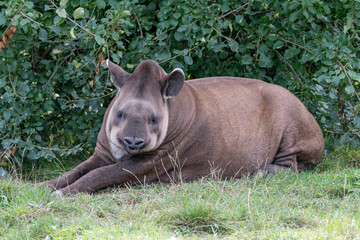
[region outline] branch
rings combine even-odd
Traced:
[[[12,19],[22,10],[25,5],[25,2],[15,14]],[[1,36],[5,35],[6,31],[9,29],[12,24],[9,24],[5,30],[4,31],[2,35],[0,35]],[[13,10],[10,6],[6,5],[4,5],[8,8],[11,8]]]
[[[80,28],[91,35],[91,36],[95,37],[95,34],[92,33],[77,23],[69,17],[67,17],[69,16],[65,17],[78,27]],[[58,9],[59,8],[52,0],[48,0],[52,3],[52,5]]]
[[[111,95],[117,92],[118,91],[117,89],[107,94],[102,96],[89,99],[84,99],[70,100],[66,103],[69,103],[83,101],[89,101],[98,99],[106,97]]]
[[[15,96],[17,97],[17,93],[15,88],[11,79],[11,75],[9,70],[9,80],[13,90]]]
[[[360,133],[355,131],[343,132],[332,131],[328,130],[324,130],[324,131],[332,134],[343,135],[355,135],[360,136]]]
[[[194,49],[198,47],[202,44],[204,43],[202,41],[200,44],[193,47],[185,52],[172,57],[166,60],[159,62],[159,64],[161,64],[167,62],[180,56],[186,55],[187,54]]]
[[[78,151],[82,149],[81,147],[77,148],[64,149],[54,148],[56,149],[52,148],[48,148],[35,145],[35,147],[41,150],[57,151]]]
[[[287,64],[294,74],[300,83],[303,88],[304,86],[304,85],[300,78],[295,71],[288,61],[287,61],[285,57],[284,57],[276,50],[272,48],[270,48],[274,51],[275,51],[276,54]]]
[[[318,57],[319,55],[303,46],[300,45],[294,42],[292,42],[290,41],[279,37],[279,39],[287,43],[289,43],[299,47],[300,48],[301,48],[313,54]]]
[[[132,10],[133,12],[138,25],[140,30],[140,34],[142,38],[143,36],[144,38],[142,28],[139,20],[137,16],[135,11],[134,10],[133,8]]]
[[[20,10],[17,12],[19,13],[26,18],[35,23],[43,27],[47,27],[46,26],[36,21],[30,17],[28,16]]]
[[[229,15],[236,12],[236,13],[239,12],[249,4],[249,2],[248,2],[243,5],[223,15],[217,18],[217,19],[221,19],[224,18]]]
[[[52,79],[60,67],[70,56],[74,55],[74,53],[75,49],[72,49],[70,54],[65,57],[62,61],[55,69],[51,76],[44,87],[43,88],[44,91],[47,87],[49,83]]]
[[[356,89],[353,84],[350,77],[349,76],[346,70],[346,68],[339,60],[338,63],[340,66],[340,67],[344,72],[350,84],[354,89],[354,92],[360,102],[360,98],[359,95],[356,90]]]

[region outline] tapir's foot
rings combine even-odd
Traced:
[[[58,196],[63,197],[70,195],[75,195],[78,191],[74,189],[73,189],[69,186],[62,188],[58,190],[55,192]]]
[[[259,170],[256,174],[256,178],[265,177],[270,176],[268,175],[273,175],[279,172],[287,172],[292,171],[292,168],[288,167],[286,167],[274,164],[269,164],[264,167],[264,168]]]
[[[52,181],[52,180],[48,181],[47,181],[39,183],[36,184],[36,187],[45,188],[50,189],[54,191],[56,190],[56,188],[53,182]]]
[[[59,189],[63,188],[63,187],[68,185],[67,182],[63,179],[58,178],[56,179],[51,180],[43,182],[42,182],[36,185],[37,186],[44,188],[48,188],[54,191]]]

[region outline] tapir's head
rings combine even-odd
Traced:
[[[169,121],[168,104],[168,99],[172,98],[178,95],[184,83],[184,74],[182,70],[177,68],[168,74],[155,62],[148,60],[141,63],[132,74],[127,73],[119,66],[108,60],[107,64],[113,80],[114,84],[118,89],[118,93],[110,106],[106,123],[106,135],[109,140],[113,154],[118,159],[125,155],[130,155],[147,152],[155,149],[159,147],[165,138],[167,131]]]

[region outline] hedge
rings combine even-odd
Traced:
[[[167,71],[179,67],[183,69],[188,79],[220,75],[255,78],[284,86],[300,98],[317,119],[326,137],[326,145],[329,150],[338,144],[359,147],[360,111],[360,60],[359,47],[360,17],[360,1],[348,0],[305,0],[301,1],[267,0],[232,1],[228,0],[157,0],[91,1],[87,0],[71,1],[36,0],[32,1],[9,0],[0,2],[0,149],[1,165],[6,165],[9,159],[19,162],[51,161],[54,157],[92,150],[94,146],[106,107],[116,92],[103,61],[109,58],[130,72],[144,59],[154,59]]]

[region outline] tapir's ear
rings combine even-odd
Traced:
[[[107,59],[106,62],[109,69],[109,71],[113,80],[115,87],[120,88],[121,88],[124,83],[128,78],[130,74],[123,70],[121,67]]]
[[[182,88],[185,80],[184,72],[179,68],[177,68],[175,69],[163,79],[161,80],[162,86],[162,90],[164,98],[168,99],[177,96]]]

